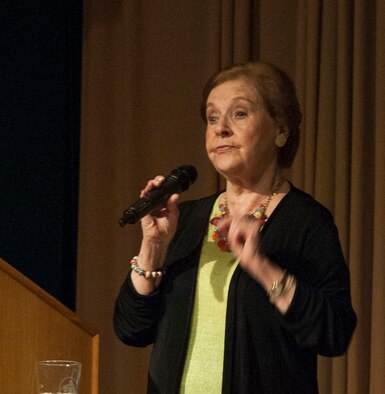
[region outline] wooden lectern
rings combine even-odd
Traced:
[[[82,365],[82,371],[80,387],[80,394],[98,394],[99,342],[99,335],[97,331],[84,322],[74,313],[18,271],[0,258],[0,393],[9,394],[33,394],[37,393],[36,368],[37,360],[55,359],[80,361]]]

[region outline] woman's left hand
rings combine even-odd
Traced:
[[[231,251],[235,257],[239,259],[239,263],[241,267],[257,280],[258,280],[269,260],[265,256],[260,253],[260,233],[262,226],[261,221],[256,219],[251,215],[246,215],[241,218],[236,218],[226,217],[220,224],[219,229],[222,233],[227,234],[227,239]]]
[[[228,217],[224,218],[218,227],[221,232],[227,235],[227,239],[230,249],[234,256],[239,259],[239,265],[254,279],[263,287],[268,294],[272,289],[273,283],[281,281],[285,273],[283,269],[272,261],[260,251],[260,233],[263,223],[259,220],[255,219],[252,215],[246,215],[239,219]],[[292,301],[296,286],[295,281],[290,290],[284,293],[274,301],[275,305],[282,314],[286,313]]]

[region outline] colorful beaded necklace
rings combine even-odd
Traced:
[[[229,210],[227,204],[227,195],[228,194],[224,193],[224,203],[219,203],[219,213],[210,220],[210,224],[214,225],[214,231],[212,235],[212,239],[216,242],[221,251],[230,251],[228,243],[225,234],[221,233],[218,228],[219,224],[225,216],[229,214]],[[273,188],[271,193],[265,203],[261,203],[255,211],[251,215],[257,219],[262,221],[262,228],[268,220],[266,213],[265,213],[271,201],[275,196],[281,187],[285,180],[285,177],[281,177],[277,183]]]

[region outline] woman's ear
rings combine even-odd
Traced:
[[[276,133],[275,140],[274,139],[275,144],[278,148],[282,148],[286,143],[289,136],[289,130],[285,127],[279,127],[281,128],[277,128],[275,132]]]

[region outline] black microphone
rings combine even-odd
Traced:
[[[152,190],[138,200],[123,212],[123,216],[119,221],[119,225],[123,227],[126,223],[133,224],[150,212],[169,198],[173,193],[180,193],[188,189],[191,184],[194,183],[197,177],[197,170],[191,165],[185,165],[171,171],[170,175],[167,176],[159,188]]]

